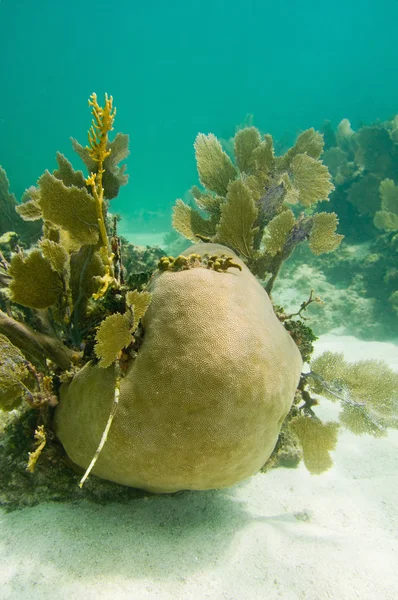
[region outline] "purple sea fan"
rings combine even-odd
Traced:
[[[285,247],[289,255],[295,247],[300,243],[308,239],[313,225],[311,217],[305,217],[302,213],[297,220],[290,233],[287,239]]]
[[[264,227],[279,211],[283,204],[285,193],[285,187],[282,181],[278,185],[274,185],[268,188],[263,196],[258,200],[257,204],[259,212],[258,217],[258,222]]]

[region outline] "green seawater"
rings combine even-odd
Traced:
[[[220,138],[229,138],[248,114],[253,114],[255,126],[277,139],[292,143],[297,133],[312,126],[318,129],[326,118],[335,125],[346,116],[355,127],[365,122],[389,118],[395,114],[398,91],[396,28],[398,4],[391,0],[337,0],[333,2],[246,0],[183,0],[143,2],[120,0],[114,3],[71,0],[64,2],[22,0],[18,3],[4,0],[0,3],[0,163],[6,171],[18,199],[26,187],[35,183],[45,168],[55,167],[55,149],[62,152],[77,164],[68,140],[71,135],[84,144],[90,113],[83,108],[93,90],[102,98],[104,92],[113,95],[117,111],[116,130],[131,135],[131,154],[127,162],[131,181],[111,207],[125,217],[125,229],[131,231],[163,231],[170,228],[170,210],[176,198],[182,197],[197,179],[193,148],[195,134],[212,132]]]

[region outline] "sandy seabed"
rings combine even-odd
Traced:
[[[398,431],[392,431],[386,438],[356,437],[344,430],[340,435],[332,469],[321,476],[311,476],[302,465],[296,470],[282,469],[259,475],[229,490],[185,493],[180,495],[152,497],[126,505],[48,504],[11,513],[0,512],[0,599],[95,600],[99,599],[160,600],[297,600],[397,600],[398,593]],[[351,337],[327,335],[318,340],[316,350],[343,351],[347,359],[382,358],[398,370],[398,345],[376,342],[363,342]],[[337,406],[324,400],[318,414],[325,419],[334,418]]]

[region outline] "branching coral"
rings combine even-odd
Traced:
[[[36,448],[33,452],[29,452],[29,457],[27,466],[27,470],[32,473],[34,472],[36,463],[45,446],[47,441],[46,436],[45,430],[43,425],[40,425],[35,431],[35,436],[34,434]]]
[[[125,159],[129,153],[128,147],[129,141],[129,136],[119,132],[112,141],[107,141],[106,149],[110,152],[105,158],[103,163],[104,171],[102,180],[104,191],[104,196],[106,200],[111,200],[117,196],[121,187],[128,183],[128,175],[125,173],[126,165],[119,166],[119,163]],[[72,138],[72,146],[76,153],[80,156],[90,173],[96,173],[98,170],[98,163],[91,156],[90,148],[81,146],[76,140]]]
[[[267,135],[263,138],[255,127],[247,127],[237,132],[234,141],[236,166],[222,148],[214,134],[199,134],[195,142],[196,159],[200,181],[205,188],[204,192],[194,186],[192,193],[199,208],[209,214],[206,218],[179,199],[174,208],[173,227],[188,239],[223,243],[238,253],[246,262],[251,270],[261,278],[268,278],[267,291],[270,292],[283,261],[290,256],[297,244],[310,239],[310,246],[315,253],[330,252],[336,248],[343,237],[334,233],[338,222],[336,215],[324,217],[303,214],[296,216],[287,205],[300,203],[304,209],[313,208],[318,201],[326,199],[333,188],[327,167],[320,161],[323,145],[323,137],[311,128],[299,136],[294,147],[281,157],[274,157],[272,137]]]
[[[89,104],[92,108],[93,117],[92,124],[88,134],[89,146],[89,156],[97,164],[97,170],[90,175],[86,180],[86,184],[90,186],[95,203],[97,218],[97,222],[100,234],[101,254],[105,267],[105,273],[101,280],[102,285],[99,291],[95,295],[96,299],[100,298],[106,291],[110,284],[115,284],[112,261],[115,256],[109,253],[108,243],[108,239],[105,225],[103,175],[105,171],[104,164],[106,158],[111,154],[112,150],[108,148],[108,134],[113,128],[113,124],[117,109],[113,109],[113,102],[112,95],[109,99],[106,94],[105,101],[105,107],[103,108],[98,105],[96,94],[92,94]]]

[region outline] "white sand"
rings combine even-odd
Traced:
[[[125,505],[44,505],[0,516],[0,599],[95,600],[99,599],[220,600],[327,600],[396,600],[398,596],[398,432],[394,431],[387,438],[355,437],[347,432],[340,434],[338,446],[334,454],[335,467],[321,476],[311,476],[303,466],[295,470],[279,469],[260,475],[228,491],[199,492],[170,497],[159,496]],[[330,336],[319,339],[317,351],[327,348],[344,351],[349,360],[364,357],[382,357],[398,370],[398,346],[383,343],[361,342],[354,338]],[[322,417],[333,417],[336,405],[325,402],[322,408]]]

